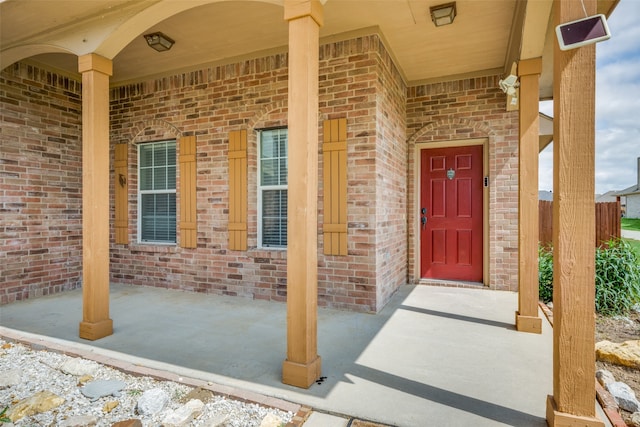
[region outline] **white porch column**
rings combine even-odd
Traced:
[[[318,90],[319,56],[319,28],[322,24],[323,12],[319,0],[285,0],[284,6],[285,18],[289,23],[289,85],[288,108],[288,213],[287,266],[287,357],[283,364],[282,382],[306,389],[321,376],[321,359],[317,353],[317,231],[318,167]]]
[[[83,239],[83,319],[79,327],[79,336],[84,339],[95,340],[113,334],[113,323],[109,316],[109,77],[112,73],[112,61],[96,54],[88,54],[79,57],[79,71],[82,75],[82,176],[83,182],[82,189],[83,211],[82,215]]]
[[[595,212],[594,208],[595,174],[595,46],[591,45],[562,52],[554,40],[554,182],[553,237],[554,260],[553,395],[547,398],[547,420],[550,427],[576,425],[588,427],[604,425],[595,414],[595,262],[594,246],[595,236]],[[583,5],[579,0],[554,0],[554,26],[584,17]],[[582,0],[588,13],[595,14],[597,0]]]

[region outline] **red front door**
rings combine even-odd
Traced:
[[[421,277],[451,280],[482,282],[483,276],[483,245],[482,238],[483,188],[482,145],[449,148],[427,149],[421,150],[421,193],[419,210],[421,255]]]

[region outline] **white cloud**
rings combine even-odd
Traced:
[[[596,193],[602,193],[612,190],[621,190],[637,182],[637,157],[640,157],[640,76],[640,48],[637,43],[640,38],[640,26],[637,21],[640,17],[640,1],[632,0],[621,0],[608,21],[612,36],[610,40],[598,44],[596,50],[596,172]],[[550,191],[553,187],[552,164],[552,144],[540,154],[539,189]],[[553,107],[551,102],[543,102],[540,107],[541,111],[552,116]]]
[[[612,35],[611,39],[597,45],[597,49],[598,61],[602,63],[620,60],[625,54],[632,53],[638,54],[637,45],[637,41],[640,37],[640,26],[638,26],[638,20],[640,16],[640,3],[636,0],[621,0],[616,8],[608,20],[608,22]]]

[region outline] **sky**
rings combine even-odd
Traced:
[[[637,180],[637,159],[640,154],[640,0],[622,0],[607,21],[612,37],[596,45],[596,130],[595,179],[596,193],[601,194],[611,190],[621,190],[636,184]],[[553,148],[551,143],[539,156],[539,190],[553,191]],[[540,111],[553,117],[553,102],[541,102]]]

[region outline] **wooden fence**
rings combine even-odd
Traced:
[[[596,237],[594,242],[595,246],[599,246],[603,243],[613,238],[620,238],[621,234],[621,210],[619,202],[609,202],[605,203],[595,203],[595,227]],[[539,240],[542,245],[551,245],[552,241],[552,223],[553,209],[551,201],[539,201]]]

